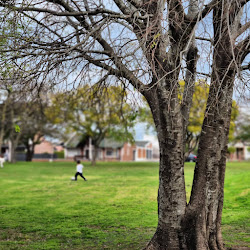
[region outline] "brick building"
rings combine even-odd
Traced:
[[[101,143],[97,151],[97,155],[96,159],[103,161],[153,161],[153,150],[152,143],[148,141],[136,141],[132,144],[127,142],[120,142],[105,138]],[[78,158],[84,160],[92,160],[94,147],[91,142],[91,138],[83,142],[79,140],[79,136],[73,135],[65,144],[64,154],[66,159],[71,159]]]

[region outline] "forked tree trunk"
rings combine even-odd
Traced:
[[[163,88],[157,86],[158,90],[154,92],[154,96],[145,95],[151,108],[157,130],[160,148],[160,179],[158,197],[158,226],[155,234],[145,249],[170,250],[174,249],[203,250],[221,250],[225,249],[223,244],[221,230],[221,222],[224,194],[224,183],[227,147],[231,113],[232,101],[233,85],[236,72],[234,64],[232,64],[233,56],[228,29],[224,22],[219,22],[221,13],[215,13],[214,24],[223,26],[214,28],[221,31],[224,36],[215,36],[215,44],[213,59],[213,69],[209,95],[198,150],[198,160],[196,164],[192,190],[189,204],[186,204],[184,173],[183,145],[186,126],[185,113],[182,108],[182,116],[176,99],[178,99],[174,93],[169,93]]]
[[[193,184],[190,200],[183,222],[188,233],[187,242],[189,249],[203,249],[218,250],[225,249],[223,245],[221,230],[221,222],[224,194],[224,181],[226,164],[227,148],[231,114],[233,89],[236,72],[236,66],[233,62],[234,54],[230,38],[230,33],[227,21],[228,16],[222,12],[228,8],[227,4],[221,2],[221,7],[214,11],[213,23],[215,32],[214,41],[213,67],[209,94],[200,140],[198,151],[198,160],[195,169]]]
[[[224,192],[223,194],[228,136],[229,131],[232,100],[233,81],[235,73],[231,71],[231,74],[225,77],[220,82],[218,79],[212,84],[207,106],[207,112],[204,121],[198,152],[198,161],[195,168],[194,180],[190,203],[186,204],[186,198],[184,176],[184,163],[183,140],[184,133],[182,129],[182,116],[175,99],[170,103],[167,101],[169,96],[165,93],[165,100],[162,96],[163,90],[158,89],[154,94],[154,98],[149,98],[155,102],[149,102],[154,118],[157,130],[160,148],[160,164],[158,200],[158,224],[156,232],[146,249],[157,249],[161,250],[168,249],[188,249],[192,250],[209,249],[211,250],[224,249],[221,234],[221,221]],[[218,96],[218,88],[223,87],[222,93]]]
[[[199,146],[198,153],[198,161],[195,168],[195,172],[190,202],[187,208],[186,215],[183,222],[187,227],[187,232],[189,232],[188,245],[194,244],[191,249],[224,249],[221,234],[221,219],[224,193],[223,192],[226,161],[227,141],[229,131],[232,97],[232,85],[227,92],[221,94],[225,97],[220,98],[220,102],[215,105],[215,100],[211,98],[208,102],[208,108],[206,117],[205,117]]]

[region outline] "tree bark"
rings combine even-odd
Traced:
[[[226,161],[226,157],[228,137],[230,123],[230,119],[232,100],[232,86],[229,87],[227,92],[224,96],[223,100],[217,103],[220,107],[214,104],[214,100],[212,97],[208,102],[207,115],[204,120],[203,127],[198,150],[198,160],[196,165],[190,202],[187,208],[186,216],[183,222],[186,226],[186,230],[189,231],[188,244],[194,243],[194,249],[215,249],[224,249],[221,234],[221,218],[223,203],[223,195],[224,181]],[[190,224],[192,224],[193,231],[190,233]],[[216,97],[214,93],[210,95],[216,98]]]
[[[151,90],[148,100],[155,121],[160,147],[160,163],[158,199],[158,215],[159,219],[156,232],[146,248],[147,249],[199,249],[220,250],[224,249],[221,233],[221,220],[224,192],[223,194],[226,159],[226,155],[231,113],[233,86],[235,70],[230,69],[218,79],[216,71],[221,71],[222,65],[216,65],[212,79],[215,79],[211,85],[207,106],[207,109],[203,125],[198,152],[198,161],[195,168],[194,180],[190,202],[187,206],[186,200],[184,174],[184,153],[183,143],[184,139],[183,122],[179,103],[172,93],[158,87],[154,92],[154,97]],[[223,91],[218,95],[218,88],[223,88]],[[225,65],[225,61],[223,61],[223,68]]]
[[[176,98],[173,92],[167,92],[165,88],[160,88],[155,92],[155,96],[147,98],[152,111],[157,130],[160,148],[160,181],[158,195],[158,214],[159,220],[156,232],[146,249],[184,249],[197,250],[201,249],[218,250],[224,249],[221,232],[221,221],[224,192],[223,194],[228,137],[230,122],[232,101],[233,85],[236,72],[231,64],[233,57],[227,30],[225,29],[223,39],[216,44],[213,57],[214,61],[210,90],[200,140],[198,151],[198,160],[195,169],[192,191],[190,201],[188,205],[186,203],[184,175],[184,149],[183,145],[188,116],[186,114],[190,108],[190,106],[183,106],[181,111]],[[190,74],[189,79],[191,80],[188,84],[192,83],[192,77]],[[188,100],[188,105],[190,105],[191,100]],[[194,51],[193,46],[190,52]]]
[[[221,222],[224,192],[224,181],[226,165],[226,160],[228,137],[230,124],[233,88],[236,71],[233,63],[233,50],[230,41],[230,33],[226,21],[227,15],[223,16],[223,10],[227,10],[227,0],[214,13],[215,39],[215,45],[213,57],[213,65],[210,89],[200,140],[198,151],[198,160],[195,169],[194,178],[190,201],[187,208],[185,217],[183,222],[186,227],[186,231],[189,231],[188,245],[194,244],[192,249],[204,249],[219,250],[224,249],[221,232]],[[194,226],[190,232],[190,224]]]
[[[158,190],[158,216],[159,218],[156,232],[146,248],[147,249],[182,249],[184,236],[181,229],[181,220],[185,213],[186,203],[186,197],[184,175],[183,133],[182,120],[178,98],[176,98],[176,94],[171,91],[166,91],[165,87],[159,88],[159,86],[147,95],[146,96],[152,112],[156,126],[160,149],[159,189]],[[164,81],[161,85],[164,86]],[[169,107],[170,112],[167,111]]]

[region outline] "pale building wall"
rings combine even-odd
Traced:
[[[250,147],[250,146],[245,146],[244,149],[245,160],[249,160],[250,158],[250,151],[248,151],[248,147]]]
[[[66,149],[66,147],[64,153],[65,151],[65,158],[74,158],[74,156],[78,155],[82,154],[81,153],[80,149]]]
[[[46,153],[53,154],[54,152],[54,148],[53,144],[47,141],[43,141],[42,143],[35,145],[34,149],[34,153],[37,154],[41,154]]]
[[[133,151],[134,151],[136,147],[135,146],[130,144],[131,143],[125,143],[121,151],[121,161],[131,161],[135,160],[133,158]]]

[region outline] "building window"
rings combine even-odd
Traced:
[[[113,149],[107,149],[106,152],[106,156],[110,156],[108,157],[113,156]]]
[[[133,150],[133,161],[137,160],[136,159],[136,150]]]
[[[146,158],[148,159],[152,159],[152,151],[148,149],[146,151]]]

